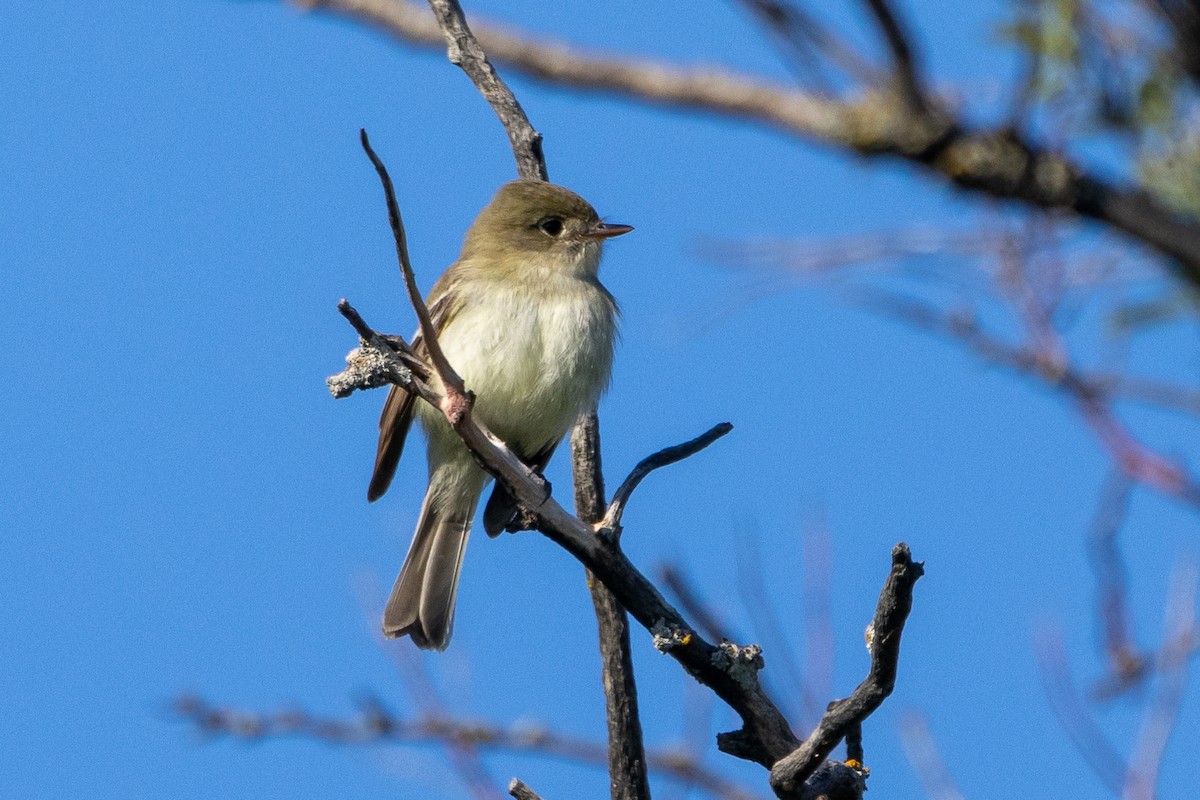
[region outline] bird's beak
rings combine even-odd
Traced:
[[[584,238],[595,239],[605,239],[625,234],[633,230],[633,226],[618,224],[612,224],[600,222],[587,231],[582,234]]]

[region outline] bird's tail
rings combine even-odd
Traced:
[[[409,635],[417,646],[423,649],[445,650],[450,640],[460,571],[476,505],[483,488],[483,474],[465,481],[463,474],[447,475],[458,470],[436,470],[431,478],[408,555],[393,588],[384,611],[383,632],[389,639]]]

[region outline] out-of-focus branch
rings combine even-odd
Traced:
[[[894,688],[899,660],[900,643],[904,625],[911,608],[913,587],[924,571],[923,562],[913,562],[908,546],[901,542],[892,550],[892,567],[881,593],[873,621],[868,629],[871,663],[868,675],[847,699],[833,701],[817,726],[801,746],[777,763],[771,768],[771,785],[780,798],[801,797],[803,782],[818,768],[833,749],[850,731],[860,725],[891,693]]]
[[[827,58],[830,65],[846,73],[848,77],[867,85],[882,85],[881,73],[847,43],[799,5],[785,0],[738,0],[779,42],[787,45],[787,54],[806,75],[810,75],[818,81],[823,91],[831,89],[823,75],[821,57]]]
[[[1147,675],[1149,665],[1146,659],[1138,650],[1131,634],[1127,600],[1128,580],[1118,541],[1120,531],[1127,514],[1132,483],[1128,476],[1115,470],[1106,480],[1099,506],[1093,520],[1089,547],[1097,583],[1097,619],[1101,628],[1110,675],[1095,688],[1094,693],[1097,697],[1109,697],[1139,683]]]
[[[588,53],[511,28],[475,23],[478,40],[491,57],[531,77],[551,83],[616,94],[659,105],[679,107],[757,123],[860,154],[896,156],[921,165],[962,188],[1036,207],[1070,210],[1132,236],[1172,259],[1185,279],[1200,287],[1200,225],[1181,219],[1141,191],[1113,183],[1074,164],[1059,153],[1033,144],[1011,130],[976,130],[942,106],[928,105],[924,113],[913,113],[913,107],[897,95],[869,91],[852,100],[831,99],[738,73],[682,67],[670,62]],[[427,11],[405,0],[292,0],[299,5],[348,15],[372,24],[409,43],[424,46],[443,43],[442,31]]]
[[[1157,453],[1139,441],[1113,412],[1110,397],[1121,390],[1122,380],[1119,376],[1095,377],[1079,371],[1067,363],[1034,349],[1011,345],[985,332],[972,314],[947,314],[917,301],[875,291],[866,298],[871,307],[920,329],[947,336],[968,346],[972,352],[986,361],[1035,377],[1074,400],[1083,418],[1092,428],[1119,468],[1129,477],[1188,504],[1200,507],[1200,482],[1182,466]]]
[[[339,745],[414,744],[435,743],[493,752],[524,753],[603,767],[607,764],[607,749],[604,743],[562,735],[544,727],[527,725],[507,726],[435,715],[425,715],[413,718],[394,714],[375,698],[361,702],[358,716],[343,719],[316,716],[303,711],[260,713],[216,707],[197,697],[180,697],[174,703],[174,713],[195,726],[200,733],[255,741],[285,738],[305,738]],[[684,753],[665,749],[652,749],[646,753],[646,766],[657,775],[682,786],[689,787],[719,800],[754,800],[758,796]]]
[[[800,662],[791,643],[794,623],[785,627],[766,583],[767,566],[763,559],[759,532],[749,530],[738,538],[735,561],[737,566],[737,587],[755,638],[783,662],[781,672],[770,676],[769,689],[773,689],[773,695],[791,700],[781,703],[791,719],[801,729],[808,729],[820,715],[820,711],[806,719],[796,706],[798,700],[805,710],[815,707],[822,710],[828,702],[828,694],[818,699],[811,695],[800,672]]]
[[[411,648],[389,648],[387,651],[400,671],[409,697],[423,719],[444,720],[451,719],[451,715],[421,653]],[[476,800],[493,800],[501,796],[500,788],[489,771],[477,744],[466,737],[448,737],[443,739],[443,748],[446,753],[451,767],[458,775]],[[378,700],[368,699],[362,705],[364,721],[370,720],[376,729],[381,716],[389,716]]]
[[[878,25],[891,54],[894,79],[899,88],[902,97],[917,113],[925,113],[929,110],[910,41],[910,37],[903,28],[888,0],[866,0],[867,5]]]
[[[1052,711],[1066,734],[1092,771],[1114,795],[1120,796],[1126,768],[1125,760],[1107,738],[1076,691],[1061,631],[1056,628],[1045,628],[1035,637],[1035,654],[1044,689]]]
[[[1196,628],[1197,568],[1194,563],[1178,566],[1174,571],[1166,604],[1164,627],[1164,642],[1157,666],[1159,685],[1146,711],[1140,733],[1126,773],[1121,800],[1153,800],[1157,794],[1157,784],[1168,742],[1177,724],[1187,684],[1187,665],[1193,650],[1193,638]]]
[[[713,608],[703,601],[691,582],[679,568],[670,564],[665,564],[659,567],[659,576],[666,588],[673,594],[685,613],[694,621],[701,634],[715,641],[734,641],[736,637],[732,633],[724,621],[719,618]]]
[[[963,796],[956,787],[929,729],[928,721],[923,715],[916,712],[906,712],[900,720],[902,746],[909,761],[922,784],[929,800],[963,800]]]

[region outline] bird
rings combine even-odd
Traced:
[[[632,226],[603,222],[589,203],[569,189],[543,181],[523,179],[504,184],[467,230],[459,257],[436,282],[427,299],[434,330],[450,365],[475,395],[472,414],[536,472],[542,473],[560,441],[580,415],[593,410],[609,383],[617,335],[618,305],[597,277],[604,241],[633,230]],[[419,420],[427,436],[428,486],[408,553],[385,607],[382,626],[386,638],[408,637],[421,649],[445,650],[451,638],[460,570],[477,505],[490,479],[439,411],[400,386],[392,386],[381,415],[375,463],[367,499],[377,501],[390,486],[414,418]],[[485,531],[493,538],[515,521],[519,506],[501,483],[496,485],[482,515]],[[418,333],[412,345],[422,356],[426,348]],[[434,375],[430,385],[441,394],[442,384]]]

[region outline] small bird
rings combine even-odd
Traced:
[[[502,439],[514,453],[540,474],[578,415],[592,410],[610,380],[618,310],[615,300],[597,278],[603,240],[632,231],[632,226],[604,223],[585,199],[565,188],[541,181],[519,180],[503,185],[467,231],[460,256],[435,283],[427,301],[440,344],[449,362],[476,397],[473,412],[477,420]],[[438,410],[398,386],[393,386],[383,409],[374,471],[367,494],[370,502],[384,495],[392,479],[414,416],[419,418],[428,438],[429,483],[409,552],[388,600],[383,617],[383,633],[391,639],[409,635],[419,648],[445,650],[450,640],[460,570],[477,503],[490,479]],[[487,535],[496,536],[515,520],[518,505],[504,487],[497,484],[483,513]],[[412,344],[422,354],[425,346],[418,335]],[[432,377],[433,388],[442,392],[441,383]]]

